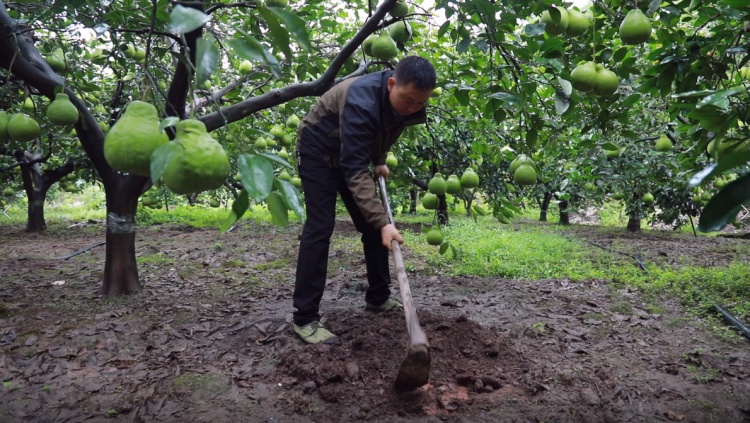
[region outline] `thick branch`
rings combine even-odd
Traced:
[[[258,111],[272,107],[300,97],[309,96],[320,96],[334,85],[336,76],[347,60],[356,50],[368,36],[377,30],[379,23],[390,9],[395,5],[396,0],[385,0],[373,15],[371,19],[367,21],[353,38],[342,47],[322,76],[314,81],[293,84],[281,89],[271,91],[267,93],[224,108],[216,112],[211,113],[200,118],[210,132],[216,129],[249,116]]]

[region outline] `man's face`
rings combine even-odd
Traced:
[[[398,85],[393,77],[388,79],[389,99],[393,109],[397,113],[402,116],[410,115],[424,108],[432,92],[432,89],[416,89],[412,83],[404,85]]]

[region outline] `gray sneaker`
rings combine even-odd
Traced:
[[[335,343],[338,339],[338,337],[323,327],[323,326],[319,321],[315,321],[301,327],[295,324],[293,326],[295,331],[301,339],[308,343],[314,344],[318,343],[329,344]]]

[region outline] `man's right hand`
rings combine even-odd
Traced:
[[[392,251],[392,241],[396,240],[399,244],[403,244],[403,239],[393,224],[387,224],[381,228],[381,235],[383,246]]]

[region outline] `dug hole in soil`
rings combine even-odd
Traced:
[[[329,279],[322,305],[325,326],[341,338],[335,345],[305,345],[291,331],[291,305],[296,247],[290,248],[302,228],[298,225],[282,228],[247,222],[231,233],[166,226],[138,229],[137,253],[144,292],[137,296],[106,302],[96,294],[105,251],[103,246],[68,260],[57,259],[77,249],[100,241],[98,230],[60,229],[31,237],[19,228],[4,228],[2,239],[0,335],[0,422],[343,422],[356,421],[379,422],[750,422],[750,359],[747,340],[719,338],[706,321],[697,319],[670,297],[660,298],[658,313],[639,292],[600,281],[573,283],[563,280],[522,281],[493,278],[454,278],[433,274],[429,265],[404,250],[418,315],[431,345],[431,383],[412,392],[397,392],[392,387],[408,341],[403,313],[371,313],[363,311],[366,277],[357,234],[347,222],[337,226],[330,254]],[[690,254],[727,257],[738,241],[714,238],[691,239]],[[618,239],[618,244],[644,250],[655,244],[671,258],[684,240],[651,242],[646,234]],[[613,238],[586,228],[585,237],[605,245]]]

